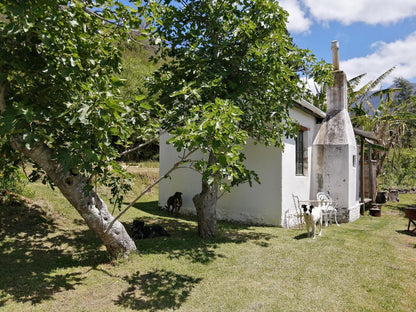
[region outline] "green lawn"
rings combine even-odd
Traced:
[[[24,193],[32,199],[15,201],[10,205],[0,204],[0,311],[280,311],[416,311],[416,237],[408,234],[403,209],[406,205],[416,204],[416,195],[400,195],[400,203],[383,206],[381,218],[365,216],[353,223],[324,228],[323,235],[315,240],[308,239],[304,230],[287,230],[282,228],[250,226],[224,222],[219,222],[219,234],[216,239],[202,240],[196,234],[196,224],[193,218],[173,218],[157,208],[157,189],[121,218],[129,229],[134,218],[163,225],[171,233],[172,237],[137,241],[140,254],[127,262],[111,262],[99,240],[88,230],[74,210],[62,198],[58,192],[54,192],[41,184],[31,184]],[[145,177],[152,180],[152,174]]]

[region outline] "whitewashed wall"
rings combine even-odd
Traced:
[[[218,218],[256,224],[262,224],[279,225],[281,217],[280,203],[281,195],[281,150],[273,147],[267,147],[259,144],[255,145],[251,140],[245,148],[246,161],[247,167],[257,172],[260,178],[261,184],[254,182],[251,188],[247,183],[232,189],[231,193],[226,194],[217,202],[217,208]]]
[[[281,217],[280,207],[281,187],[281,151],[278,149],[257,144],[256,146],[251,140],[245,148],[245,153],[247,158],[246,163],[249,168],[256,171],[260,175],[261,184],[254,182],[251,187],[246,183],[232,189],[232,193],[227,193],[218,200],[217,204],[217,218],[220,220],[230,220],[256,224],[262,224],[279,225]],[[201,175],[190,169],[178,169],[171,175],[171,179],[166,179],[161,182],[159,189],[159,205],[164,207],[169,196],[178,191],[183,192],[183,205],[181,209],[181,213],[192,214],[196,213],[192,200],[193,196],[201,191]],[[162,135],[160,142],[160,174],[163,174],[171,168],[175,161],[179,160],[177,152],[165,143],[168,136]],[[199,154],[194,156],[194,160],[204,155]]]

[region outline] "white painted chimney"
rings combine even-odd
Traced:
[[[339,44],[337,40],[331,42],[332,58],[333,65],[334,71],[338,71],[340,69],[339,66]]]
[[[334,84],[327,91],[327,115],[322,124],[314,141],[312,149],[312,172],[311,195],[321,191],[328,192],[333,199],[337,201],[337,206],[339,214],[338,218],[345,222],[350,222],[359,218],[359,204],[356,191],[357,183],[357,147],[354,133],[348,111],[347,88],[347,78],[345,73],[339,69],[339,46],[337,41],[333,41],[331,44],[334,73]]]

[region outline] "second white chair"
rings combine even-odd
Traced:
[[[335,207],[336,205],[328,193],[324,192],[318,192],[317,195],[317,200],[321,202],[321,207],[325,224],[326,228],[328,225],[328,220],[331,220],[331,224],[332,222],[332,216],[334,216],[335,221],[338,227],[339,225],[337,221],[337,211]]]

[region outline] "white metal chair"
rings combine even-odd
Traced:
[[[325,224],[326,228],[328,225],[328,221],[329,219],[332,225],[332,216],[334,216],[335,221],[338,227],[339,225],[337,221],[337,213],[336,204],[332,199],[328,193],[324,192],[318,192],[317,195],[317,199],[320,203],[321,208],[323,217]]]

